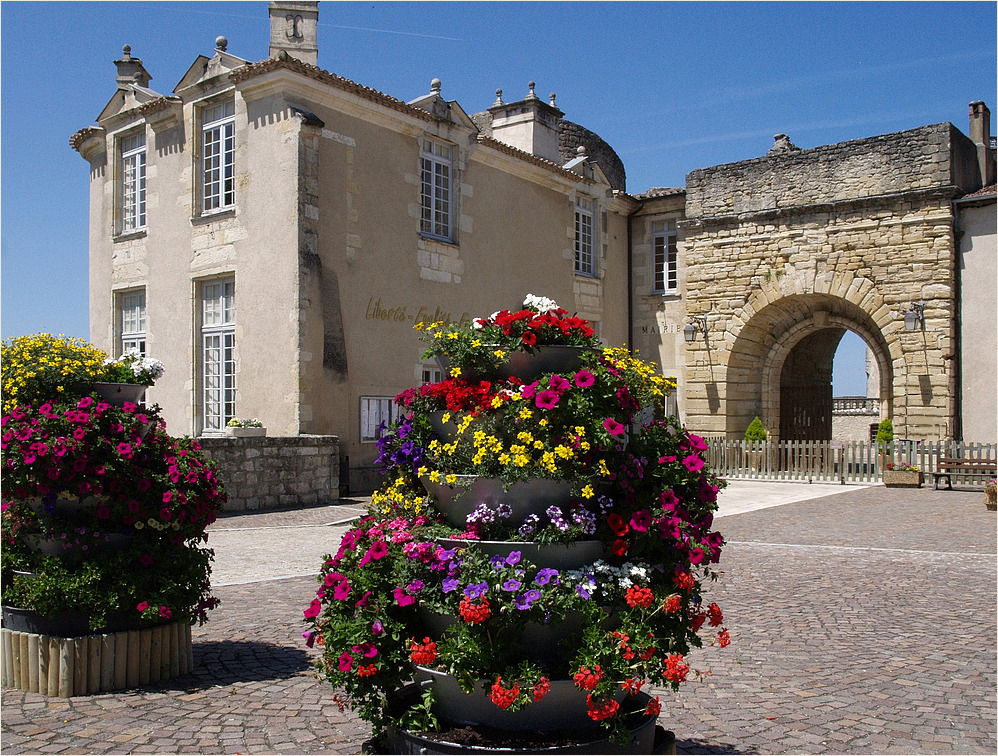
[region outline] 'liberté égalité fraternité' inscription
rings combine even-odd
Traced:
[[[387,323],[412,324],[420,323],[424,326],[438,322],[448,325],[455,320],[451,312],[442,310],[439,306],[433,307],[426,304],[417,308],[395,303],[383,304],[381,297],[375,298],[371,296],[366,311],[366,320],[382,321]],[[464,311],[457,322],[462,326],[472,319],[472,315]]]

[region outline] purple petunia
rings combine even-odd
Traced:
[[[510,579],[501,584],[504,591],[511,592],[515,592],[521,588],[521,584],[520,581],[514,579]]]
[[[559,573],[558,569],[550,568],[541,568],[535,577],[535,582],[541,586],[546,585],[553,579],[555,580],[555,584],[559,584],[557,580]]]
[[[447,577],[442,582],[442,592],[446,594],[451,592],[457,589],[459,585],[459,581],[453,577]]]
[[[484,582],[477,584],[471,584],[466,587],[463,592],[466,597],[470,599],[478,598],[486,593],[489,587],[488,582]]]

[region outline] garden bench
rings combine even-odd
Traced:
[[[998,470],[998,462],[993,459],[984,459],[962,458],[938,457],[936,466],[936,470],[932,473],[934,478],[934,490],[938,490],[940,478],[947,478],[948,490],[952,490],[951,474],[958,474],[982,476],[989,475],[993,478]]]

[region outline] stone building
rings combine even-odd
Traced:
[[[909,437],[995,439],[995,261],[993,153],[987,107],[975,103],[970,140],[949,123],[800,151],[783,137],[766,157],[692,172],[685,188],[659,188],[628,195],[624,166],[608,143],[565,117],[554,96],[539,98],[532,81],[523,97],[506,102],[500,89],[490,107],[470,115],[433,79],[426,94],[404,101],[317,68],[317,2],[270,2],[270,56],[255,63],[232,54],[221,36],[211,56],[199,56],[167,96],[150,88],[152,76],[127,45],[117,65],[116,90],[94,125],[77,131],[70,143],[90,164],[90,318],[92,342],[114,354],[136,347],[169,365],[147,398],[160,404],[173,432],[213,437],[234,417],[259,417],[271,436],[337,435],[341,442],[341,468],[354,491],[371,488],[377,424],[392,417],[391,397],[409,385],[441,378],[412,327],[417,321],[462,320],[520,303],[527,292],[548,296],[593,322],[605,343],[627,343],[679,379],[678,412],[698,432],[739,436],[757,413],[777,438],[830,433],[820,416],[830,401],[831,358],[845,328],[863,337],[876,359],[882,415],[891,415]],[[924,328],[905,332],[902,315],[924,305]]]

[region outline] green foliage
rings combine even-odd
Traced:
[[[441,729],[440,724],[432,709],[434,701],[434,695],[432,686],[427,686],[422,691],[420,701],[409,709],[401,719],[402,727],[412,732],[424,732],[437,731]]]
[[[757,415],[745,431],[745,441],[765,441],[767,438],[767,433],[759,417]]]
[[[894,431],[892,422],[890,418],[885,418],[879,423],[876,436],[876,441],[878,445],[892,442],[894,438]]]

